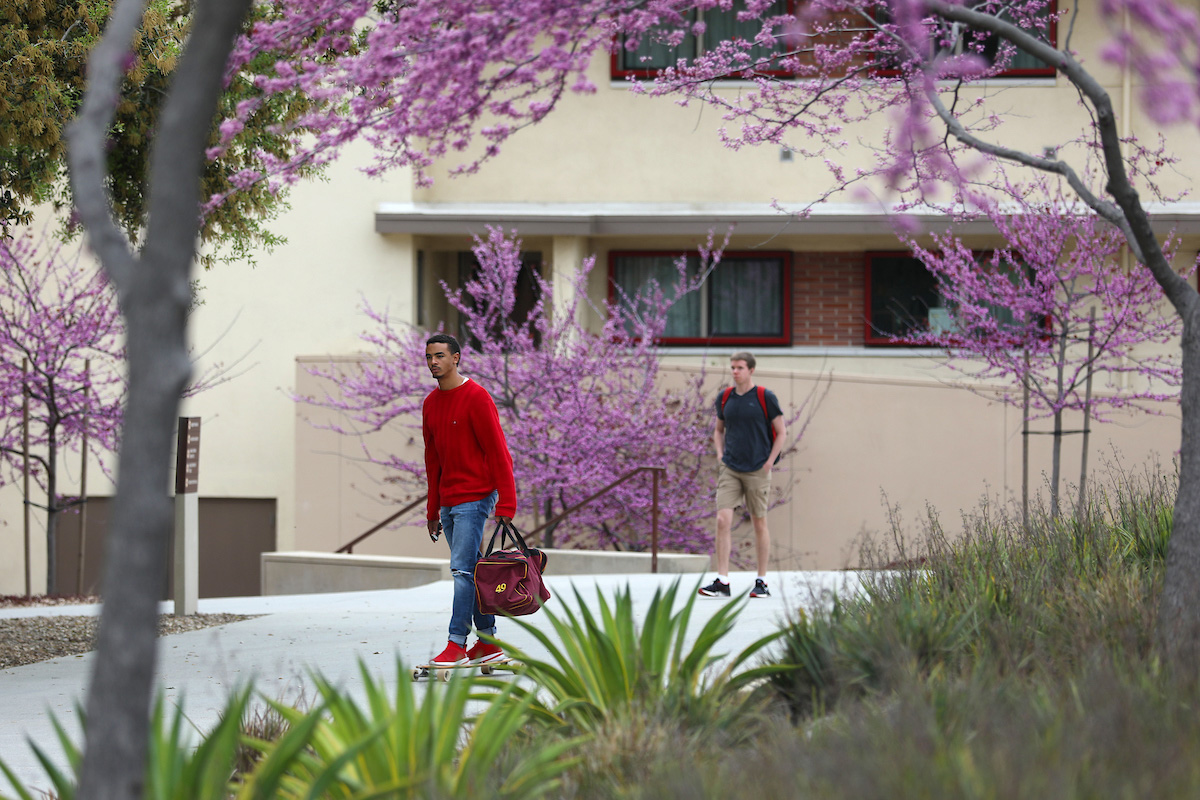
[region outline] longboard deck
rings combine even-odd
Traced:
[[[419,664],[414,666],[412,670],[412,680],[417,681],[434,677],[442,681],[448,681],[453,670],[468,669],[479,669],[483,675],[490,675],[498,670],[515,671],[519,665],[514,660],[506,658],[500,660],[479,664],[463,664],[447,666],[437,666],[430,664]]]

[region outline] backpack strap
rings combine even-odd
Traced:
[[[727,387],[723,392],[721,400],[721,410],[723,414],[723,412],[728,399],[731,394],[733,390],[733,387]]]
[[[762,385],[756,386],[759,402],[767,421],[770,441],[773,441],[775,437],[775,431],[770,419],[765,396],[766,389]]]

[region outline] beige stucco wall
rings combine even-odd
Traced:
[[[787,486],[788,500],[769,514],[775,564],[781,568],[838,568],[859,565],[859,548],[868,537],[890,540],[891,510],[898,509],[904,535],[919,538],[928,508],[936,511],[950,532],[956,530],[961,511],[976,509],[985,498],[995,505],[1015,503],[1021,499],[1022,443],[1020,411],[956,386],[951,375],[924,356],[888,354],[843,358],[762,352],[755,380],[775,391],[788,414],[807,402],[814,411],[798,452],[783,461],[774,476],[778,486]],[[304,549],[334,551],[404,505],[387,499],[381,473],[354,462],[362,442],[312,426],[328,418],[323,410],[307,407],[297,412],[296,476],[302,512],[297,515],[297,539]],[[1178,444],[1179,420],[1174,408],[1166,407],[1164,415],[1122,414],[1108,424],[1094,424],[1089,451],[1089,480],[1104,483],[1117,476],[1116,461],[1135,472],[1155,464],[1169,471]],[[412,524],[376,534],[354,550],[358,553],[436,557],[445,550],[425,537],[420,507],[411,514]],[[669,369],[695,373],[703,362],[714,397],[728,365],[725,352],[704,357],[671,353],[666,357]],[[1031,496],[1042,495],[1051,470],[1051,436],[1033,435],[1030,447]],[[1081,436],[1067,436],[1062,450],[1063,503],[1073,503],[1079,479]],[[418,455],[420,447],[399,431],[367,438],[368,444]],[[297,373],[297,386],[317,389],[321,384],[306,371],[317,359],[303,361]],[[749,548],[751,531],[744,525],[734,541]],[[1079,429],[1082,421],[1068,417],[1065,429]],[[1039,421],[1033,430],[1050,430],[1049,421]],[[531,528],[533,520],[525,515],[517,522]]]
[[[592,95],[565,94],[555,111],[538,125],[522,131],[504,144],[500,153],[475,175],[447,179],[447,171],[460,162],[452,161],[433,171],[434,185],[414,191],[413,200],[426,203],[560,202],[727,203],[801,202],[817,197],[829,184],[829,176],[822,159],[781,160],[780,148],[770,145],[733,150],[721,144],[717,132],[726,127],[736,130],[719,109],[693,102],[681,108],[673,97],[653,98],[633,92],[626,80],[611,80],[608,59],[596,58],[587,75],[597,88]],[[1079,151],[1068,144],[1088,128],[1090,122],[1074,88],[1058,77],[1020,80],[999,80],[961,91],[959,108],[983,95],[989,108],[1005,118],[1002,126],[986,138],[1039,154],[1047,147],[1061,148],[1064,156]],[[1100,48],[1110,37],[1096,9],[1097,0],[1080,0],[1070,43],[1078,58],[1109,93],[1118,119],[1146,145],[1154,146],[1160,130],[1137,106],[1125,108],[1124,74],[1100,58]],[[862,124],[846,126],[828,155],[848,169],[869,165],[873,156],[865,145],[877,144],[894,119],[885,112]],[[1168,197],[1190,189],[1200,161],[1200,134],[1184,125],[1167,131],[1172,155],[1181,159],[1179,170],[1166,170],[1155,178]],[[729,99],[749,90],[746,82],[719,83],[715,93]],[[817,145],[800,134],[787,134],[783,140],[790,147],[812,149]],[[863,202],[863,195],[839,196],[834,200]],[[1065,44],[1066,24],[1059,26],[1060,46]],[[886,199],[887,193],[878,184],[871,189]],[[1060,11],[1073,6],[1060,1]]]

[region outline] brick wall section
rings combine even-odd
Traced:
[[[796,252],[793,256],[793,304],[792,309],[793,345],[860,346],[864,344],[865,286],[865,261],[862,252]]]

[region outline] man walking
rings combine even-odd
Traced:
[[[765,580],[770,548],[767,514],[772,468],[783,447],[786,435],[786,427],[778,401],[773,392],[756,386],[752,379],[757,362],[750,352],[736,352],[731,357],[731,370],[734,386],[723,390],[716,400],[717,419],[713,436],[718,462],[716,533],[717,576],[713,582],[699,590],[700,595],[730,597],[729,573],[733,509],[743,501],[752,519],[756,540],[757,580],[749,596],[753,598],[766,597],[770,594]]]
[[[441,528],[450,549],[454,593],[447,648],[430,662],[432,666],[451,666],[469,663],[487,663],[505,658],[501,647],[479,640],[467,651],[466,644],[472,623],[478,633],[496,635],[496,617],[479,613],[473,576],[482,542],[485,522],[494,510],[498,520],[510,522],[516,511],[516,494],[512,461],[494,402],[485,389],[459,372],[461,349],[455,337],[437,333],[427,340],[426,363],[438,386],[424,401],[422,419],[428,489],[427,525],[430,536],[436,540]]]

